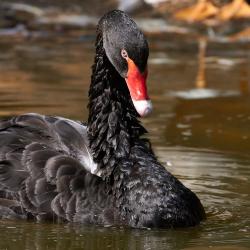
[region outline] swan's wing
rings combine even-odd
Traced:
[[[73,152],[75,153],[75,157],[81,162],[86,169],[87,170],[94,174],[98,175],[97,163],[94,163],[92,155],[89,146],[88,147],[87,127],[79,122],[59,117],[57,117],[57,121],[54,125],[54,127],[61,140],[71,153]]]
[[[13,150],[21,145],[22,147],[31,143],[34,142],[42,143],[49,146],[55,150],[65,153],[80,161],[84,168],[94,174],[97,174],[97,166],[94,162],[88,146],[87,127],[79,122],[78,122],[60,117],[53,117],[36,114],[27,114],[19,116],[11,118],[13,119],[2,121],[0,123],[0,160],[4,158],[5,153]]]
[[[86,127],[77,122],[72,121],[58,117],[48,117],[35,114],[28,114],[20,116],[0,122],[0,215],[7,214],[10,218],[13,212],[16,216],[30,215],[35,216],[39,219],[52,219],[55,215],[68,220],[72,220],[75,212],[79,192],[84,193],[85,184],[86,178],[99,179],[90,173],[93,162],[88,150],[87,141]]]

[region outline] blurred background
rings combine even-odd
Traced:
[[[0,0],[0,118],[30,112],[63,116],[73,119],[86,121],[88,116],[87,106],[91,69],[95,52],[94,48],[96,24],[101,16],[107,11],[118,8],[130,14],[146,35],[150,45],[148,88],[154,107],[154,113],[142,121],[147,129],[155,151],[162,163],[187,186],[197,193],[205,207],[208,219],[198,227],[178,230],[132,230],[121,228],[102,228],[77,225],[43,224],[15,221],[0,221],[0,249],[41,249],[206,249],[249,249],[250,242],[250,108],[250,3],[246,0],[108,0],[104,1],[96,0],[10,0],[6,1]]]

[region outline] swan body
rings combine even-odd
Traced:
[[[89,116],[87,124],[60,117],[54,117],[31,113],[14,117],[0,122],[0,218],[16,218],[76,222],[85,224],[106,225],[120,225],[139,228],[150,227],[163,227],[161,228],[192,226],[199,224],[201,220],[205,218],[205,212],[197,196],[166,170],[157,160],[148,140],[141,137],[147,132],[140,123],[137,117],[146,115],[153,109],[148,96],[146,87],[148,46],[144,36],[133,21],[124,12],[115,10],[106,14],[100,21],[97,29],[96,52],[92,73],[89,95]]]

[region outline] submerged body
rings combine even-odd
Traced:
[[[147,95],[145,87],[141,89],[144,83],[148,48],[143,36],[129,17],[120,11],[114,11],[107,14],[100,22],[97,36],[95,61],[93,68],[89,97],[89,117],[87,125],[59,117],[52,117],[35,114],[28,114],[16,117],[0,122],[0,217],[5,218],[33,218],[39,220],[58,220],[103,225],[121,225],[140,228],[145,227],[169,227],[192,226],[199,224],[201,220],[205,218],[205,212],[197,196],[167,171],[157,160],[151,148],[149,141],[141,137],[146,131],[137,119],[139,113],[144,116],[151,108]],[[126,43],[126,37],[120,40],[119,36],[114,35],[119,29],[125,31],[128,25],[129,39]],[[117,39],[116,48],[112,50],[109,44],[109,36],[115,37],[113,42]],[[118,62],[119,56],[115,51],[119,48],[122,52],[122,63]],[[132,67],[137,69],[128,76],[126,72],[131,72],[130,65],[135,62]],[[144,100],[142,108],[135,106]],[[115,28],[110,25],[116,20]],[[131,46],[132,34],[135,40]],[[138,45],[136,49],[134,44]]]

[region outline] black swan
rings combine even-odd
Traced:
[[[167,228],[193,226],[199,224],[205,217],[204,209],[196,195],[187,188],[164,168],[157,160],[150,146],[150,141],[141,136],[147,132],[137,118],[148,114],[152,108],[146,89],[148,46],[146,39],[133,20],[122,11],[114,10],[103,16],[98,25],[97,32],[95,61],[92,70],[91,83],[89,93],[89,116],[87,124],[59,117],[54,117],[31,113],[13,117],[0,122],[0,218],[16,218],[74,222],[99,225],[120,225],[138,228],[151,227]]]

